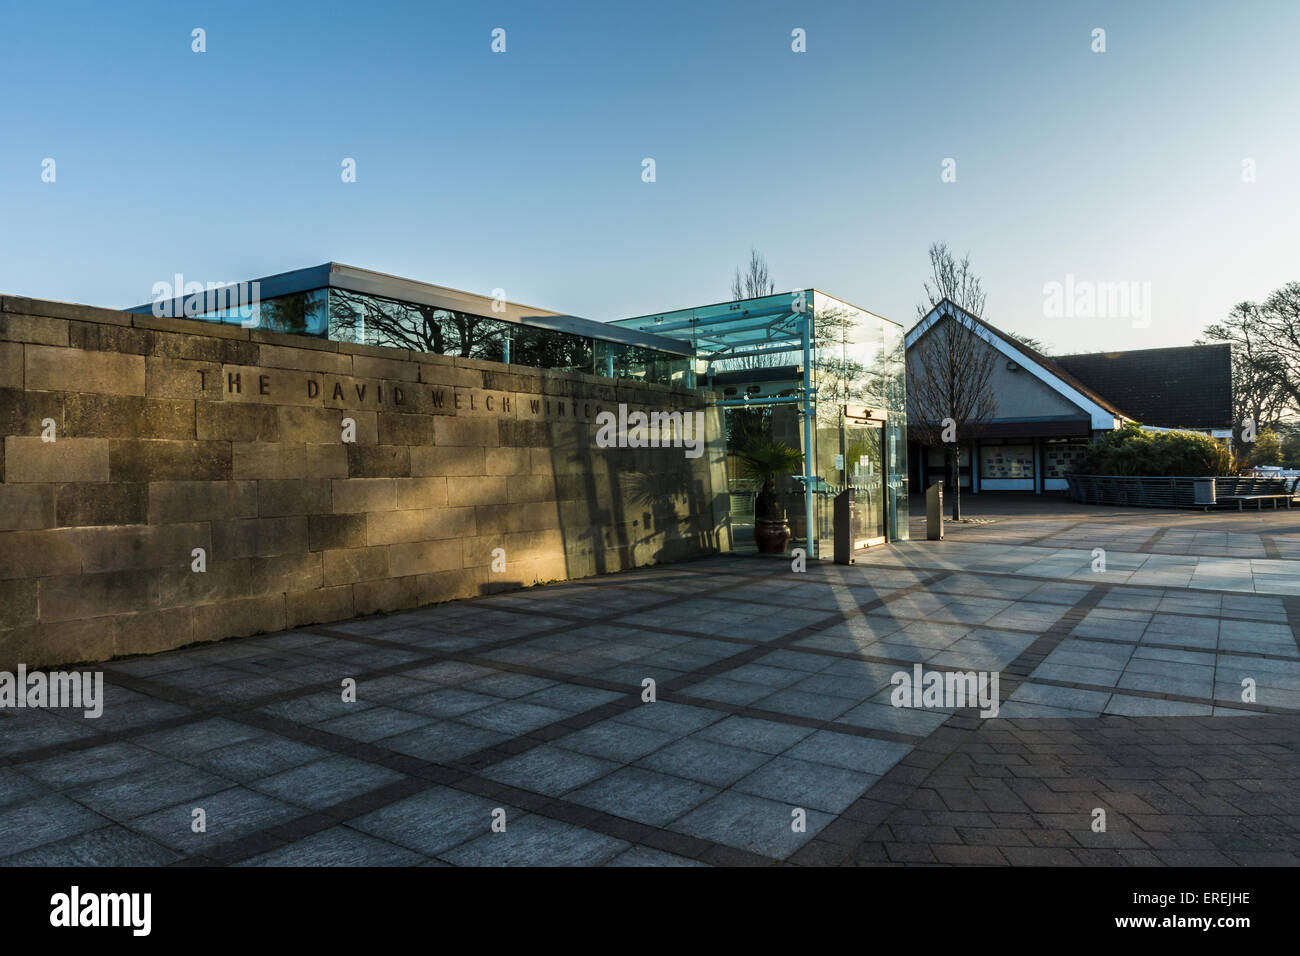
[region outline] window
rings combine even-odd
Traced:
[[[992,440],[981,443],[980,479],[1022,478],[1034,478],[1034,451],[1032,443],[1009,444],[1003,441]]]
[[[1087,452],[1091,443],[1085,439],[1047,439],[1043,444],[1044,478],[1062,478],[1068,473],[1077,471],[1077,465]]]

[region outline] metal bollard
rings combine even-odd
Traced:
[[[943,530],[943,482],[936,482],[927,489],[926,494],[927,540],[942,540],[944,535]]]
[[[854,488],[850,487],[836,495],[833,502],[834,561],[838,564],[854,565],[853,554],[857,530],[854,526],[855,520]]]

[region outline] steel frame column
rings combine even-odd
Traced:
[[[805,490],[805,505],[807,552],[809,558],[817,558],[817,536],[814,524],[814,496],[812,458],[813,460],[814,417],[816,412],[811,383],[811,310],[805,310],[800,325],[803,356],[803,394],[802,413],[804,417],[804,472],[809,478],[804,482]]]

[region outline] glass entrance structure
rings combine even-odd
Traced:
[[[779,486],[795,539],[807,546],[810,556],[830,553],[832,497],[847,487],[856,488],[858,504],[874,527],[873,542],[908,538],[908,511],[904,331],[901,325],[812,288],[792,292],[620,320],[609,324],[685,341],[695,352],[695,384],[721,392],[726,413],[731,511],[735,540],[741,545],[753,516],[754,489],[740,476],[736,454],[749,438],[760,435],[788,444],[804,453],[804,472]]]

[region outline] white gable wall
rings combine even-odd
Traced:
[[[994,372],[993,387],[999,400],[995,418],[1049,417],[1082,413],[1089,415],[1092,431],[1109,431],[1119,426],[1120,419],[1111,412],[1062,379],[1053,372],[979,324],[973,324],[970,329],[989,346],[1000,352],[1003,358]],[[939,320],[943,312],[950,310],[955,315],[970,318],[969,314],[950,303],[945,303],[933,310],[906,334],[906,344],[909,348]],[[1020,367],[1017,372],[1010,372],[1005,368],[1008,360]],[[1016,409],[1035,409],[1037,411],[1016,411]]]

